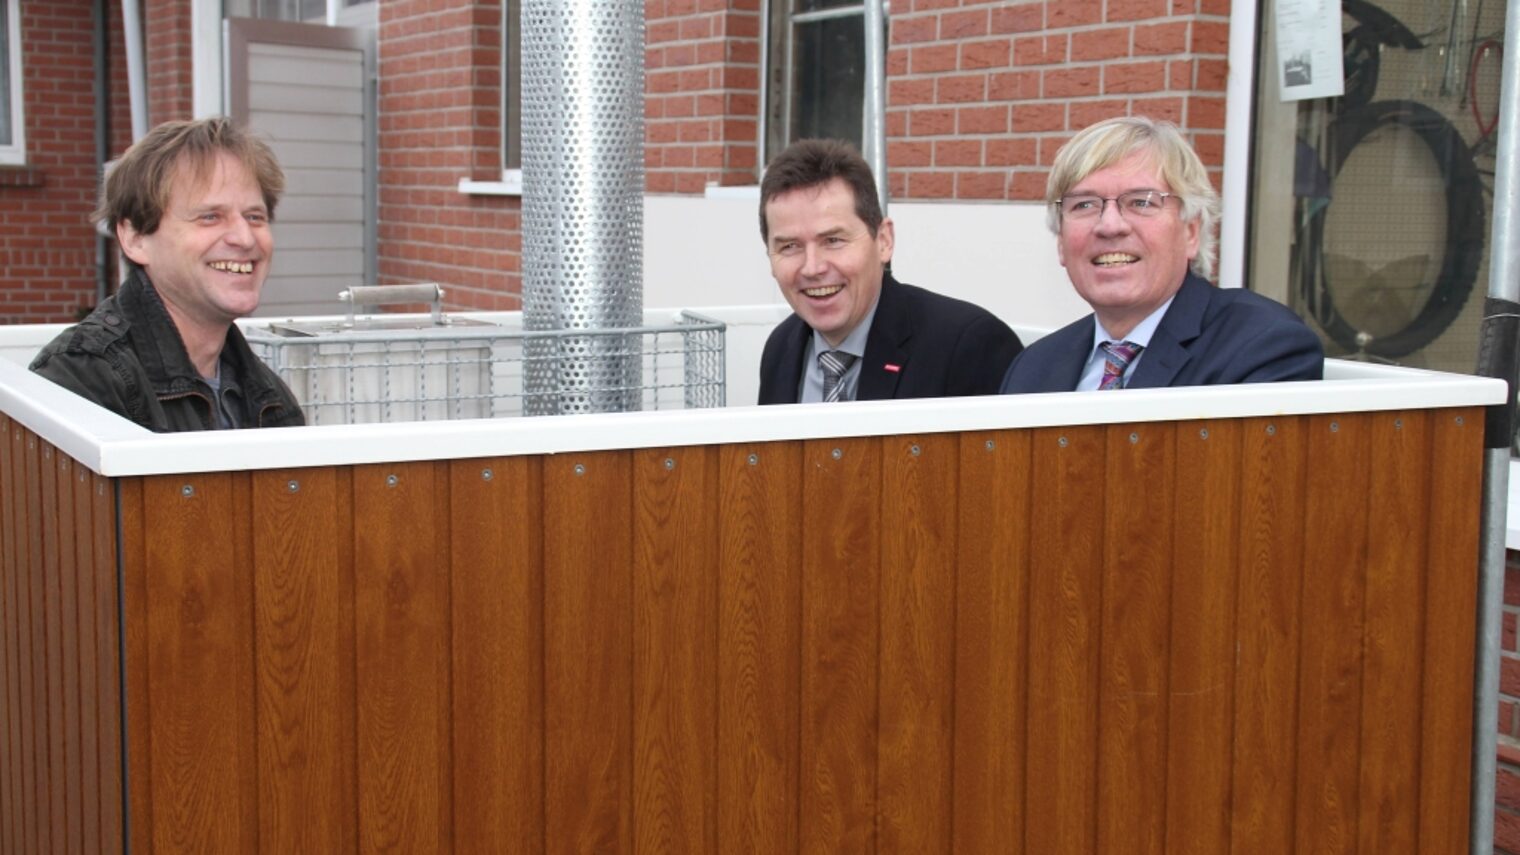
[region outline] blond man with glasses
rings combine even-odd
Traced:
[[[1141,117],[1125,117],[1104,121],[1080,131],[1058,154],[1047,185],[1048,224],[1056,235],[1059,259],[1078,294],[1094,309],[1090,315],[1033,343],[1011,364],[1003,380],[1002,393],[1104,390],[1320,379],[1324,363],[1321,341],[1297,316],[1279,304],[1242,288],[1216,289],[1208,280],[1213,276],[1219,201],[1202,162],[1173,125]]]

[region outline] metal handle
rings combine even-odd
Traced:
[[[418,303],[429,303],[434,324],[442,324],[442,307],[443,289],[436,283],[417,283],[403,285],[357,286],[341,291],[338,296],[340,301],[348,304],[347,325],[353,327],[358,306],[373,306]]]

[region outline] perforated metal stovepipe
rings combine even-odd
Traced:
[[[640,327],[642,320],[644,3],[640,0],[523,0],[521,14],[524,321],[528,330],[572,330]],[[619,411],[639,408],[640,372],[639,336],[567,337],[529,343],[525,368],[525,412],[539,414]]]

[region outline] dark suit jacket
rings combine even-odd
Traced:
[[[886,273],[861,364],[856,400],[875,400],[995,394],[1004,371],[1023,346],[1008,325],[978,306],[896,281]],[[796,403],[803,369],[803,357],[813,330],[794,313],[772,332],[762,353],[759,404]]]
[[[1241,288],[1219,289],[1189,273],[1162,319],[1126,387],[1139,388],[1322,379],[1323,351],[1319,338],[1296,315],[1278,303]],[[1090,315],[1031,344],[1010,367],[1000,389],[1004,393],[1073,391],[1092,352],[1095,321]]]

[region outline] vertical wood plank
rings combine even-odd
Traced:
[[[626,452],[562,455],[544,461],[545,782],[546,798],[546,849],[551,852],[631,853],[632,849],[632,572],[631,455]]]
[[[1098,851],[1159,855],[1165,843],[1167,733],[1169,684],[1169,651],[1176,428],[1170,423],[1107,426],[1106,469],[1102,498],[1094,494],[1088,517],[1092,526],[1103,525],[1104,565],[1102,589],[1099,706],[1103,724],[1098,730]]]
[[[716,451],[706,447],[640,450],[633,453],[634,558],[633,567],[634,808],[635,851],[651,853],[704,853],[717,851],[716,823],[717,577],[718,536]]]
[[[878,749],[878,853],[950,851],[951,845],[955,646],[954,622],[956,601],[959,444],[956,435],[936,434],[915,437],[891,437],[882,439],[882,483],[880,601],[880,733]]]
[[[801,442],[722,446],[719,451],[721,524],[719,573],[719,702],[718,719],[719,833],[724,851],[756,855],[797,851],[801,581]]]
[[[247,852],[252,848],[256,810],[246,790],[252,779],[254,724],[245,706],[253,644],[251,621],[252,591],[238,565],[239,537],[224,534],[240,524],[232,474],[221,473],[189,476],[155,476],[144,480],[145,542],[146,583],[147,689],[151,699],[151,768],[154,815],[133,818],[151,823],[154,852],[196,851]]]
[[[47,752],[44,756],[49,781],[44,818],[53,851],[67,851],[68,751],[66,736],[66,716],[64,696],[63,603],[59,508],[57,485],[57,464],[53,446],[39,439],[37,460],[41,502],[36,508],[42,520],[41,562],[32,566],[43,589],[44,615],[44,659],[45,665]]]
[[[543,614],[541,466],[540,458],[516,457],[454,461],[450,466],[453,587],[453,707],[456,759],[454,789],[457,853],[531,852],[544,851],[543,746]]]
[[[387,463],[353,468],[355,631],[359,839],[360,851],[446,851],[449,794],[447,729],[450,688],[448,644],[449,595],[447,569],[438,559],[441,522],[437,505],[441,485],[432,463]]]
[[[1425,623],[1419,811],[1419,852],[1430,854],[1468,851],[1474,646],[1475,642],[1479,520],[1481,504],[1483,416],[1478,407],[1431,411],[1431,475]]]
[[[50,814],[49,795],[52,791],[47,760],[47,581],[43,574],[43,482],[40,467],[41,450],[35,434],[27,430],[24,451],[21,455],[21,493],[24,509],[19,534],[21,538],[21,572],[26,600],[23,611],[21,655],[25,663],[26,685],[23,690],[23,730],[27,743],[23,750],[23,765],[27,775],[26,824],[27,852],[48,852],[52,847],[52,829],[47,821]]]
[[[97,639],[97,587],[101,572],[94,554],[94,546],[97,536],[96,527],[103,523],[94,515],[93,486],[90,472],[75,460],[71,467],[69,497],[73,509],[74,531],[70,546],[74,554],[77,584],[77,602],[74,619],[77,630],[80,762],[82,773],[80,793],[80,851],[95,851],[99,846],[100,795],[101,777],[107,771],[100,754],[100,699],[98,695],[99,675],[99,643]]]
[[[960,492],[957,548],[954,711],[953,852],[962,853],[1004,852],[1024,839],[1025,710],[1028,669],[1028,600],[1031,430],[966,434],[960,437]]]
[[[1166,774],[1166,851],[1180,855],[1215,855],[1229,852],[1230,762],[1235,659],[1235,606],[1239,546],[1242,425],[1238,420],[1178,422],[1173,521],[1172,617]]]
[[[1302,582],[1305,457],[1305,428],[1301,417],[1246,419],[1242,423],[1240,548],[1237,597],[1237,658],[1233,715],[1234,757],[1232,779],[1231,855],[1279,855],[1293,850],[1297,722],[1300,594]]]
[[[147,478],[136,477],[116,481],[122,532],[120,540],[121,556],[120,610],[121,636],[124,649],[120,664],[121,704],[125,722],[121,748],[123,756],[122,807],[119,823],[133,852],[152,852],[154,817],[152,720],[154,712],[150,689],[148,606],[149,601],[146,520]]]
[[[1366,577],[1370,417],[1362,414],[1317,415],[1307,420],[1308,443],[1299,702],[1297,812],[1298,851],[1304,853],[1348,853],[1356,850],[1359,764],[1363,617]]]
[[[1430,435],[1425,411],[1375,413],[1368,428],[1371,459],[1367,490],[1374,499],[1369,512],[1364,648],[1366,658],[1361,705],[1359,852],[1415,852],[1417,840],[1422,662],[1424,627],[1424,568],[1428,540]]]
[[[57,572],[61,682],[59,687],[62,788],[62,800],[54,811],[62,825],[57,848],[72,853],[82,852],[83,762],[81,727],[80,669],[79,570],[75,548],[79,532],[74,512],[72,459],[50,446],[56,513],[54,549],[57,555]]]
[[[1102,528],[1093,520],[1093,511],[1105,488],[1105,435],[1103,427],[1038,429],[1032,433],[1032,465],[1029,591],[1029,682],[1026,733],[1025,852],[1091,853],[1095,851],[1100,630],[1103,548]]]
[[[345,570],[338,550],[350,513],[337,499],[337,472],[330,468],[262,471],[251,474],[254,609],[258,698],[259,844],[266,851],[299,852],[351,852],[356,840],[356,804],[352,792],[353,768],[342,747],[353,697],[344,697],[345,645],[341,637],[342,577]]]
[[[25,713],[21,698],[22,660],[19,653],[21,617],[19,594],[20,561],[17,552],[17,517],[22,511],[22,493],[16,485],[18,462],[13,452],[13,439],[21,429],[10,418],[0,415],[0,704],[5,708],[0,713],[0,849],[7,853],[25,852],[24,828],[25,810],[22,799],[25,783],[23,769],[25,745],[22,733],[22,723]]]
[[[803,508],[803,595],[801,677],[800,811],[799,827],[802,852],[853,853],[875,851],[879,642],[879,586],[881,453],[879,439],[811,440],[804,443]]]
[[[131,547],[126,547],[118,569],[117,532],[119,519],[124,540],[131,533],[141,550],[141,495],[137,479],[127,482],[114,482],[94,473],[89,478],[94,525],[92,551],[95,570],[95,640],[97,659],[98,736],[100,761],[99,798],[99,836],[101,850],[112,849],[126,839],[124,817],[128,761],[123,751],[123,714],[130,698],[122,669],[127,654],[121,620],[125,584],[133,568]],[[134,835],[129,844],[139,846],[139,835]],[[138,558],[135,566],[140,569],[143,563]],[[125,484],[119,495],[116,487]],[[151,813],[144,810],[140,815],[146,817]]]

